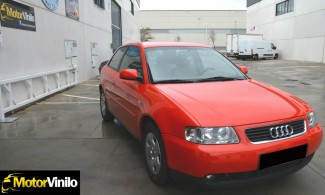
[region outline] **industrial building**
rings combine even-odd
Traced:
[[[174,41],[191,42],[207,44],[213,47],[214,46],[219,50],[225,50],[226,46],[226,34],[234,34],[232,33],[246,34],[246,10],[157,10],[142,10],[140,13],[140,24],[141,28],[150,28],[152,36],[155,38],[150,41]],[[214,32],[215,41],[214,45],[209,36]]]
[[[246,29],[248,34],[263,34],[263,39],[273,40],[279,52],[279,57],[283,59],[304,61],[325,62],[325,25],[324,21],[325,15],[325,4],[324,0],[312,0],[314,1],[306,0],[247,0],[247,25]]]
[[[1,22],[0,29],[0,120],[4,120],[4,114],[15,109],[68,87],[89,79],[98,74],[98,67],[101,62],[110,58],[114,50],[124,43],[139,41],[139,26],[137,22],[140,0],[96,0],[92,1],[70,0],[1,0],[0,5]]]

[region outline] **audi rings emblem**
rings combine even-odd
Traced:
[[[292,135],[294,132],[293,127],[289,125],[281,125],[283,126],[279,126],[270,128],[270,136],[275,139],[278,138],[286,137]]]

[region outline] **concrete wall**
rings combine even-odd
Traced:
[[[36,32],[14,29],[13,28],[1,27],[3,38],[4,46],[0,48],[0,80],[7,79],[64,68],[71,65],[71,60],[66,60],[64,50],[64,40],[73,40],[77,41],[78,47],[78,57],[77,61],[78,73],[78,81],[84,81],[98,74],[98,65],[103,61],[111,57],[112,53],[110,46],[112,40],[111,19],[111,0],[105,0],[105,9],[100,8],[91,1],[85,1],[79,0],[79,5],[80,17],[79,21],[66,17],[65,10],[65,0],[59,0],[59,7],[53,12],[47,9],[40,0],[16,1],[18,2],[33,7],[35,12],[36,26]],[[134,42],[139,41],[139,26],[137,22],[139,8],[137,2],[134,0],[135,15],[133,16],[130,12],[128,1],[117,0],[122,9],[122,23],[123,43]],[[98,57],[96,67],[92,67],[91,62],[91,49],[90,47],[92,42],[97,44]]]
[[[212,42],[207,39],[208,34],[213,29],[216,33],[216,47],[226,47],[226,34],[235,33],[245,34],[246,22],[246,11],[239,10],[231,11],[213,10],[215,11],[155,11],[142,10],[140,13],[140,21],[141,27],[148,27],[152,29],[152,34],[154,37],[154,41],[175,41],[177,35],[181,36],[181,41],[186,42],[193,42],[211,45],[212,47]]]
[[[324,22],[325,14],[325,5],[324,0],[315,0],[311,1],[307,0],[294,0],[294,11],[283,15],[275,16],[276,4],[281,2],[284,0],[263,0],[247,8],[247,33],[254,34],[263,34],[264,39],[273,40],[277,46],[281,58],[286,59],[321,62],[325,62],[325,26]]]

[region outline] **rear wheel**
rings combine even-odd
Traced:
[[[258,60],[259,57],[258,54],[254,54],[256,55],[253,55],[253,59],[256,60]]]
[[[278,60],[278,56],[277,52],[274,56],[275,61],[277,58]]]
[[[150,178],[155,184],[159,185],[163,185],[167,183],[168,181],[168,170],[166,157],[164,145],[161,135],[158,128],[157,127],[154,123],[149,123],[145,125],[145,126],[142,139],[143,145],[144,155],[147,171]]]
[[[104,90],[100,90],[100,109],[102,117],[104,121],[111,121],[115,118],[114,117],[110,111],[108,110],[106,100],[105,95],[103,91]]]

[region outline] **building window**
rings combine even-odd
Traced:
[[[287,0],[285,1],[284,1],[280,3],[276,4],[276,16],[288,13],[293,11],[294,9],[294,0]]]
[[[111,45],[113,52],[117,51],[115,50],[122,45],[122,28],[121,13],[121,9],[119,5],[113,0],[111,2],[111,10],[112,28],[112,45]]]
[[[131,5],[131,9],[130,10],[132,14],[133,16],[134,14],[134,5],[132,1],[133,0],[130,0]]]
[[[105,9],[104,2],[104,0],[94,0],[94,3],[100,7],[104,9]]]

